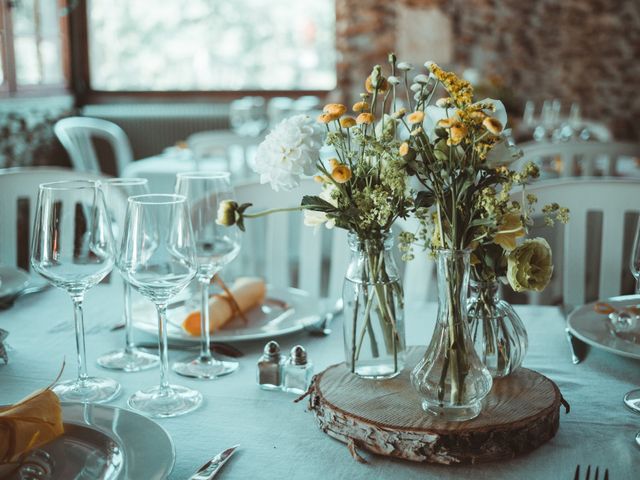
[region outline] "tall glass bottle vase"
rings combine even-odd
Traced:
[[[490,392],[492,384],[491,375],[478,356],[470,336],[467,318],[467,303],[470,260],[470,250],[440,250],[437,255],[439,303],[436,324],[432,338],[423,358],[414,368],[411,374],[411,380],[422,400],[422,406],[425,411],[449,421],[462,421],[474,418],[481,412],[483,398]]]
[[[404,366],[405,360],[405,339],[403,309],[403,293],[396,264],[391,255],[393,239],[387,234],[375,239],[362,239],[350,232],[348,240],[351,251],[351,260],[347,270],[343,291],[344,313],[344,344],[346,363],[351,372],[361,377],[373,379],[391,378],[399,374]]]
[[[478,282],[471,280],[471,296],[468,303],[468,313],[472,338],[476,351],[494,379],[505,377],[521,366],[528,347],[528,338],[526,330],[520,318],[510,304],[500,298],[497,281],[483,282]]]

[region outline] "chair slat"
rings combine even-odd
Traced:
[[[350,250],[347,241],[347,231],[340,229],[332,229],[333,234],[331,252],[329,280],[329,288],[328,295],[331,300],[341,297],[343,287],[345,274],[350,257]]]
[[[563,291],[564,303],[571,306],[582,305],[585,301],[585,271],[586,249],[586,237],[587,233],[586,226],[586,211],[578,212],[572,211],[572,216],[570,221],[565,230],[564,263],[563,267],[565,274],[563,280]]]
[[[284,215],[276,215],[268,217],[266,223],[266,269],[265,273],[268,282],[279,287],[286,287],[291,285],[291,278],[289,274],[288,255],[289,251],[288,244],[288,218]]]
[[[622,257],[622,234],[624,230],[624,212],[608,212],[608,214],[603,216],[602,237],[602,243],[600,263],[599,296],[603,298],[611,297],[619,294],[621,289]]]

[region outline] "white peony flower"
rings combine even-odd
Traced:
[[[270,183],[275,192],[281,189],[288,190],[298,187],[301,175],[311,175],[315,173],[315,168],[323,138],[322,131],[318,124],[310,117],[306,115],[297,115],[282,121],[268,134],[263,142],[259,145],[253,170],[260,175],[260,183]]]

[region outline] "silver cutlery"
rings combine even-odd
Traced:
[[[241,445],[236,445],[229,448],[220,453],[207,462],[196,471],[188,480],[209,480],[213,479],[222,467]]]
[[[49,288],[50,285],[45,283],[40,283],[27,287],[17,293],[16,294],[0,298],[0,310],[5,310],[11,308],[14,304],[17,299],[23,296],[30,294],[39,292]]]
[[[326,336],[330,335],[332,331],[330,326],[335,317],[341,314],[343,310],[344,306],[342,298],[339,298],[336,302],[333,308],[323,315],[320,321],[305,328],[311,335],[318,336]]]
[[[572,364],[579,364],[586,357],[588,346],[582,341],[573,336],[573,335],[568,328],[565,328],[565,332],[566,336],[570,349],[572,357]]]
[[[580,477],[580,465],[577,465],[574,476],[574,480],[604,480],[609,480],[609,476],[608,469],[605,469],[603,475],[602,479],[600,479],[599,473],[600,475],[599,467],[595,466],[594,476],[591,476],[591,467],[592,466],[588,465],[584,477]]]
[[[233,358],[239,358],[244,356],[243,352],[230,344],[218,342],[210,342],[210,349],[219,354]],[[188,344],[171,344],[167,347],[171,350],[179,350],[186,351],[197,350],[201,349],[200,345]],[[136,343],[136,347],[147,350],[157,350],[159,344],[151,342],[142,342],[140,343]]]

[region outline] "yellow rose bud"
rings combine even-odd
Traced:
[[[237,202],[229,200],[225,200],[220,203],[217,213],[216,223],[220,225],[227,226],[231,226],[235,224],[237,220],[237,214],[238,206]]]
[[[408,122],[413,124],[417,123],[421,123],[424,119],[424,112],[420,111],[415,111],[407,116],[407,120]]]
[[[354,112],[358,113],[361,112],[365,112],[369,110],[370,109],[370,105],[365,101],[361,101],[356,103],[355,103],[352,108]]]
[[[499,135],[503,129],[501,122],[496,119],[492,117],[487,117],[482,122],[483,126],[491,133],[495,135]]]
[[[340,163],[336,158],[332,158],[328,160],[328,162],[330,166],[330,168],[334,169],[335,168],[339,165],[340,165]]]
[[[334,181],[338,183],[346,183],[352,177],[352,173],[348,166],[342,164],[335,167],[332,171],[331,175]]]
[[[317,122],[327,124],[336,119],[336,117],[332,115],[325,113],[321,113],[317,118]]]
[[[333,104],[328,104],[323,108],[323,112],[330,115],[339,117],[343,115],[346,111],[347,110],[346,106],[342,105],[343,104],[331,103]]]
[[[551,249],[546,241],[542,238],[534,238],[526,241],[521,245],[516,248],[509,254],[507,262],[507,279],[514,291],[519,292],[530,290],[540,292],[546,287],[550,280],[553,272],[552,257]]]
[[[348,116],[340,119],[340,123],[341,127],[346,128],[350,128],[356,125],[356,119],[350,116]]]
[[[374,122],[374,118],[373,114],[366,112],[362,113],[360,113],[356,119],[357,124],[371,124]]]

